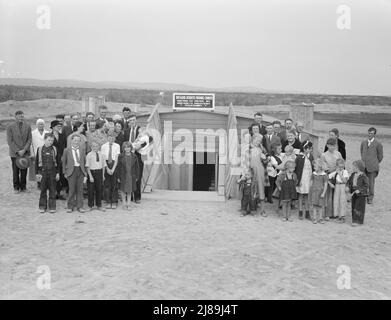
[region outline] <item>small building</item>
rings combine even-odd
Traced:
[[[154,142],[148,155],[144,156],[144,169],[142,185],[142,191],[147,192],[157,189],[197,191],[208,191],[215,192],[228,198],[238,198],[238,190],[236,182],[241,173],[241,167],[247,145],[243,143],[245,134],[253,120],[252,115],[235,112],[233,106],[217,108],[214,112],[201,110],[167,111],[160,111],[158,103],[151,113],[138,115],[137,120],[138,124],[147,127],[154,137]],[[307,132],[314,143],[314,151],[318,150],[318,137],[311,132]],[[264,123],[271,123],[277,119],[264,115]]]

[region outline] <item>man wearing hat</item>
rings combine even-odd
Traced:
[[[9,154],[11,158],[12,164],[13,178],[13,182],[14,192],[17,193],[26,191],[26,183],[27,169],[29,165],[30,146],[32,141],[32,137],[31,128],[24,120],[24,115],[23,111],[15,111],[15,117],[16,121],[7,127],[7,141],[9,148]]]
[[[66,136],[64,132],[62,132],[62,126],[63,128],[61,121],[57,120],[52,120],[50,126],[52,130],[52,132],[54,136],[54,140],[53,145],[56,149],[60,160],[62,156],[65,148],[66,148],[67,144]],[[57,194],[56,199],[61,200],[67,200],[61,195],[61,191],[65,188],[68,188],[68,182],[64,176],[63,173],[62,167],[62,163],[61,162],[57,165],[59,165],[60,179],[56,182],[56,188]]]

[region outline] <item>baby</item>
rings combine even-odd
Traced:
[[[296,158],[296,154],[294,153],[294,149],[291,145],[287,145],[284,150],[285,152],[282,156],[281,161],[282,159],[282,163],[276,168],[280,170],[280,174],[283,170],[284,172],[285,164],[289,161],[295,162]]]
[[[141,149],[148,145],[151,141],[152,143],[152,138],[148,133],[146,129],[146,127],[141,127],[139,131],[139,134],[137,138],[132,144],[133,147],[136,151]]]

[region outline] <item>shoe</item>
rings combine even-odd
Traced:
[[[340,223],[345,223],[345,217],[341,217],[339,220]]]
[[[317,221],[321,224],[324,224],[325,222],[325,221],[321,219]]]
[[[98,207],[97,210],[100,211],[105,212],[106,210],[102,207]]]
[[[324,217],[326,218],[323,220],[328,221],[331,219],[329,217]]]
[[[140,204],[142,202],[139,200],[135,200],[135,201],[136,204]]]
[[[73,211],[73,209],[72,208],[68,208],[66,212],[68,213],[72,213]]]
[[[373,200],[372,199],[368,199],[367,202],[367,204],[373,204]]]
[[[78,212],[83,213],[87,212],[86,211],[85,209],[81,208],[80,209],[79,207]]]
[[[48,212],[52,214],[56,213],[56,210],[51,210]]]
[[[87,211],[93,211],[93,207],[88,207]]]
[[[313,222],[313,224],[317,224],[317,221],[315,219],[311,222]]]
[[[282,220],[283,222],[287,222],[289,220],[287,218],[283,218]]]
[[[39,209],[39,213],[43,214],[43,212],[44,214],[46,210],[44,209]]]
[[[303,211],[299,211],[299,219],[302,220],[303,220]]]
[[[106,209],[112,209],[112,205],[111,204],[107,204],[106,207]]]
[[[290,222],[293,222],[293,219],[291,218],[286,219]]]
[[[262,217],[267,217],[267,213],[264,211],[262,211],[261,214]]]
[[[310,212],[308,211],[306,211],[305,214],[305,219],[310,220],[311,220]]]
[[[116,203],[115,205],[114,203],[111,207],[112,209],[116,209],[117,207]]]
[[[14,194],[19,194],[20,193],[19,189],[14,189]]]

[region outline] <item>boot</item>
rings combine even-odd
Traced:
[[[311,216],[309,211],[306,211],[305,215],[305,219],[311,220]]]
[[[302,220],[303,220],[303,211],[300,210],[299,213],[299,219]]]

